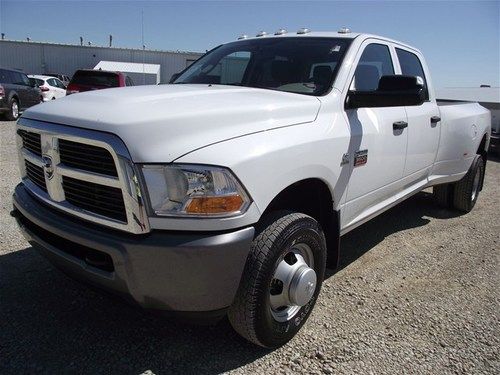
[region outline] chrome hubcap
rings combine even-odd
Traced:
[[[477,168],[476,174],[475,174],[473,183],[471,200],[474,201],[476,198],[479,192],[480,179],[481,175],[481,169],[479,168]]]
[[[314,262],[311,248],[307,244],[300,243],[294,245],[278,262],[270,286],[270,293],[269,293],[271,313],[275,320],[282,322],[290,320],[294,317],[301,307],[307,304],[313,296],[316,289],[317,281],[317,277],[313,268]]]
[[[17,102],[14,101],[12,104],[12,114],[14,118],[17,118],[19,113],[19,111]]]

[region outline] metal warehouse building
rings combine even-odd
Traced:
[[[122,48],[108,47],[74,45],[34,42],[0,40],[0,67],[18,69],[28,74],[58,73],[67,75],[71,77],[77,69],[93,69],[101,60],[112,61],[154,64],[160,65],[161,82],[167,82],[173,74],[180,71],[200,57],[202,53],[190,52],[181,52]],[[150,77],[145,82],[151,84],[156,82]],[[137,84],[141,84],[143,80],[133,77]]]

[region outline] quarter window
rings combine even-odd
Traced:
[[[429,99],[427,84],[425,76],[422,65],[417,55],[402,49],[396,48],[397,56],[400,64],[401,70],[403,75],[417,76],[421,77],[424,82],[425,91],[426,99]]]
[[[364,50],[358,63],[350,89],[352,90],[367,91],[373,91],[377,90],[380,78],[385,75],[394,75],[394,69],[390,53],[389,47],[381,44],[369,44]]]

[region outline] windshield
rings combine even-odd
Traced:
[[[332,38],[294,37],[284,37],[282,38],[254,39],[235,42],[223,45],[209,52],[188,68],[172,83],[177,84],[209,84],[232,85],[270,89],[302,94],[319,96],[325,94],[330,88],[351,39]]]
[[[117,74],[112,72],[98,71],[100,70],[93,71],[89,71],[81,70],[76,72],[73,78],[71,83],[74,84],[94,86],[113,87],[119,87],[119,79]]]

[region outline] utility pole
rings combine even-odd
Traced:
[[[143,64],[143,85],[145,85],[145,52],[144,33],[144,11],[142,8],[141,15],[141,32],[142,46],[143,54],[142,52]]]

